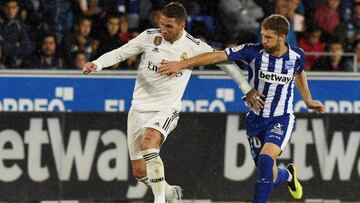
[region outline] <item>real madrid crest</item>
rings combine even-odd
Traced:
[[[158,36],[157,35],[154,39],[154,45],[159,46],[160,45],[162,41],[162,37]]]
[[[186,51],[185,53],[184,51],[180,57],[180,60],[184,60],[188,58],[187,55]]]

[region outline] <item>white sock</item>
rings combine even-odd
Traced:
[[[166,189],[165,192],[165,196],[166,200],[170,200],[174,197],[175,193],[175,189],[174,191],[173,186],[169,185],[165,180]]]
[[[137,180],[142,182],[147,186],[151,187],[150,184],[150,182],[147,176],[146,176],[142,178],[136,178]]]
[[[149,149],[147,150],[141,151],[141,152],[146,163],[147,173],[152,190],[155,198],[154,203],[165,203],[165,192],[166,186],[165,182],[164,167],[163,163],[159,155],[159,150],[157,149]]]
[[[287,178],[287,182],[291,182],[291,181],[293,178],[292,174],[288,171],[290,170],[287,170],[287,171],[289,175],[288,180]]]
[[[174,195],[175,191],[174,192],[173,186],[170,185],[165,181],[164,180],[165,184],[165,199],[168,200],[172,199]],[[137,180],[142,182],[147,186],[151,188],[150,183],[150,182],[147,176],[146,176],[142,178],[137,178]]]

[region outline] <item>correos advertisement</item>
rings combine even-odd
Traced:
[[[78,75],[73,77],[59,76],[55,77],[37,76],[0,76],[0,111],[15,111],[19,112],[28,111],[54,112],[52,111],[71,112],[126,112],[130,109],[133,90],[135,82],[135,76],[123,77],[107,77],[85,76]],[[191,77],[183,97],[183,112],[246,112],[247,110],[241,98],[243,95],[233,80],[225,76],[205,76],[197,75]],[[355,77],[351,79],[340,78],[322,79],[309,79],[308,82],[313,98],[322,102],[325,104],[327,112],[334,113],[360,113],[360,79]],[[295,91],[294,102],[293,100],[295,112],[306,112],[307,110],[305,105],[297,91]]]

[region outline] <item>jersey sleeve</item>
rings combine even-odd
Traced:
[[[108,67],[125,60],[130,57],[133,56],[137,55],[143,52],[146,39],[146,31],[144,31],[135,38],[129,41],[129,42],[122,46],[118,48],[104,54],[94,61],[93,62],[98,66],[97,71],[101,70],[103,68]]]
[[[246,60],[244,61],[248,62],[248,56],[251,51],[251,46],[247,44],[241,44],[243,45],[239,45],[232,48],[227,48],[226,47],[225,52],[228,56],[228,60],[231,61],[235,61]]]
[[[239,67],[234,63],[229,63],[231,64],[226,63],[222,63],[220,64],[216,64],[216,66],[217,66],[222,70],[236,82],[240,89],[243,93],[244,94],[248,93],[252,88],[247,81],[247,80],[243,74],[242,73]],[[200,53],[211,52],[216,50],[214,49],[206,43],[202,42],[198,45],[200,45]]]
[[[297,74],[303,71],[304,70],[305,62],[305,55],[302,49],[300,49],[300,51],[297,66],[295,68],[295,74]]]
[[[199,45],[198,52],[197,54],[201,54],[203,53],[215,51],[216,50],[211,47],[211,46],[204,42],[200,41]]]

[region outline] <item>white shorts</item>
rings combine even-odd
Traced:
[[[158,130],[164,137],[164,142],[168,135],[177,125],[179,117],[179,112],[172,109],[165,110],[159,111],[153,111],[141,112],[131,108],[128,114],[127,131],[127,135],[128,147],[131,160],[138,160],[143,158],[141,154],[140,146],[141,138],[143,133],[146,128],[150,128]]]

